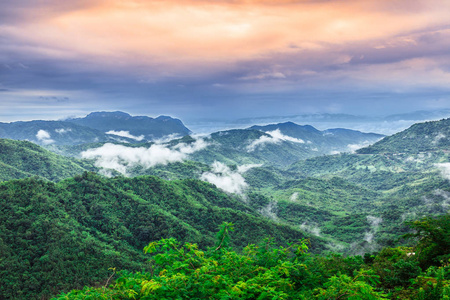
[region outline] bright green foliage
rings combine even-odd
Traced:
[[[327,283],[324,284],[325,288],[320,288],[315,291],[317,298],[322,300],[329,299],[347,299],[351,300],[364,299],[368,300],[387,299],[383,293],[375,291],[373,286],[379,283],[378,276],[374,274],[374,271],[361,269],[360,271],[356,272],[355,276],[352,278],[344,274],[342,275],[331,277]]]
[[[285,299],[343,299],[354,300],[401,299],[416,300],[450,299],[450,265],[446,264],[422,270],[418,267],[414,255],[410,255],[411,248],[400,247],[383,249],[379,254],[363,258],[359,256],[347,257],[332,255],[327,257],[313,256],[308,253],[308,240],[301,240],[283,247],[276,247],[272,238],[267,238],[258,245],[250,244],[240,254],[227,247],[212,247],[207,250],[200,250],[197,244],[180,242],[173,238],[150,242],[143,250],[152,256],[149,262],[150,271],[138,273],[121,272],[116,282],[108,287],[94,288],[86,288],[60,296],[54,299]],[[224,245],[233,227],[232,223],[222,223],[217,238],[217,245]]]
[[[428,217],[410,223],[410,225],[416,232],[408,235],[410,237],[414,237],[418,238],[418,243],[415,250],[420,262],[421,266],[425,268],[434,265],[439,265],[443,262],[448,261],[450,257],[450,215],[448,214],[435,218]]]
[[[230,239],[229,235],[230,231],[234,231],[234,224],[226,222],[225,222],[220,225],[220,229],[216,236],[216,251],[219,250],[226,250],[229,246]]]
[[[182,242],[191,241],[203,248],[213,247],[217,228],[223,221],[232,220],[236,231],[235,238],[230,242],[226,237],[222,246],[225,251],[230,246],[236,246],[241,249],[249,243],[259,243],[266,234],[273,235],[278,243],[283,245],[307,236],[298,229],[261,218],[253,208],[235,198],[225,194],[210,184],[195,180],[167,181],[154,177],[119,178],[110,179],[91,173],[85,173],[80,176],[56,183],[33,178],[0,183],[0,299],[23,299],[44,298],[61,292],[91,284],[98,286],[105,283],[111,274],[110,267],[136,272],[148,269],[142,249],[149,241],[172,237]],[[314,244],[312,251],[318,252],[325,247],[322,239],[310,237]],[[227,233],[232,227],[226,226]]]
[[[223,223],[217,237],[219,245],[206,251],[199,250],[196,244],[187,243],[183,244],[172,238],[150,243],[143,251],[153,255],[150,261],[151,269],[150,273],[125,274],[109,289],[85,289],[81,291],[74,291],[56,299],[81,299],[80,295],[87,297],[103,293],[109,296],[114,295],[113,299],[201,299],[205,298],[220,299],[294,299],[303,297],[302,286],[298,284],[300,279],[308,276],[308,266],[303,263],[303,257],[307,256],[308,247],[304,241],[277,248],[268,240],[259,245],[248,245],[241,254],[226,249],[225,242],[232,227],[232,223]]]
[[[371,146],[358,150],[358,153],[365,154],[382,153],[386,152],[393,153],[415,153],[440,150],[447,150],[450,144],[450,139],[448,138],[450,135],[450,119],[442,119],[444,120],[428,122],[414,124],[408,129],[388,137],[387,137]]]
[[[60,180],[77,175],[89,170],[95,170],[96,168],[88,162],[57,155],[37,145],[27,141],[17,141],[6,139],[0,139],[0,181],[37,176],[43,178],[54,181]]]

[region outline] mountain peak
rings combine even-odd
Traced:
[[[296,131],[309,132],[319,133],[321,132],[314,127],[310,125],[300,125],[290,121],[287,121],[289,122],[285,122],[276,124],[271,124],[263,126],[257,126],[259,125],[252,126],[248,129],[251,129],[265,131],[272,131],[278,129],[282,130],[281,131],[285,130],[292,131],[292,130]]]
[[[85,117],[86,119],[99,118],[110,118],[125,119],[133,117],[127,113],[119,111],[110,112],[104,111],[100,111],[102,112],[93,112],[89,114]]]
[[[118,131],[138,137],[144,135],[146,139],[150,140],[160,138],[164,136],[176,134],[174,135],[184,136],[190,133],[190,130],[186,128],[182,122],[169,116],[160,116],[155,119],[147,116],[132,116],[127,113],[119,111],[109,112],[103,111],[101,112],[93,112],[83,118],[68,119],[67,121],[99,130],[103,132]]]

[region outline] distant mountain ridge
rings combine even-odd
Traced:
[[[0,138],[5,138],[17,140],[27,140],[41,145],[58,144],[73,145],[87,143],[114,141],[113,138],[98,130],[83,126],[63,121],[46,121],[36,120],[36,121],[4,123],[0,123]]]
[[[160,116],[156,118],[153,118],[145,116],[132,116],[126,113],[118,111],[113,112],[93,112],[83,118],[74,118],[65,120],[65,121],[95,129],[105,132],[112,131],[127,131],[132,135],[138,137],[143,135],[145,139],[150,140],[165,137],[163,136],[173,135],[184,136],[189,134],[192,132],[183,125],[182,121],[168,116]]]
[[[359,122],[392,121],[409,120],[417,121],[436,120],[450,117],[450,109],[442,109],[436,110],[425,111],[425,110],[394,114],[385,116],[375,116],[357,115],[338,113],[320,113],[300,114],[281,116],[270,116],[247,118],[242,118],[234,121],[238,124],[246,124],[266,122],[282,122],[287,120],[301,123],[308,122],[316,123],[317,122],[334,122],[338,123],[342,122],[346,123]]]
[[[302,140],[318,152],[325,154],[330,154],[330,152],[345,152],[351,151],[352,144],[356,147],[361,144],[372,144],[386,136],[374,133],[364,133],[359,131],[341,128],[329,129],[322,131],[319,130],[310,125],[301,125],[291,122],[287,122],[283,123],[273,124],[262,126],[253,126],[248,129],[251,129],[266,132],[271,132],[278,129],[283,135]]]
[[[44,178],[48,180],[56,181],[71,177],[86,171],[95,171],[97,169],[87,161],[79,160],[58,155],[43,148],[33,143],[26,141],[19,141],[7,139],[0,139],[0,181],[30,177],[36,177]]]
[[[134,117],[124,112],[94,112],[83,118],[77,118],[58,121],[45,121],[41,120],[29,121],[23,121],[7,123],[0,123],[0,138],[5,138],[17,140],[27,140],[42,145],[76,145],[88,143],[109,142],[118,142],[133,143],[145,140],[152,140],[161,138],[165,136],[184,136],[190,133],[190,130],[186,128],[180,120],[172,118],[168,116],[160,116],[154,119],[146,116],[138,116]]]
[[[393,153],[414,153],[436,151],[443,150],[450,151],[450,118],[437,121],[433,121],[421,123],[417,123],[405,130],[391,136],[389,136],[378,142],[368,147],[357,150],[357,153],[362,154]]]

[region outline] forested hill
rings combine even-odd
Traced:
[[[114,141],[114,138],[98,130],[71,123],[62,121],[48,121],[36,120],[36,121],[0,123],[0,138],[5,138],[17,140],[27,140],[44,146],[49,145],[74,145],[86,143],[101,142],[110,142]]]
[[[321,131],[310,125],[301,125],[291,122],[287,122],[283,123],[273,124],[262,126],[252,126],[251,129],[267,132],[278,130],[284,135],[305,141],[319,152],[327,155],[333,151],[351,151],[348,147],[350,145],[367,144],[373,143],[384,137],[384,135],[373,133],[366,133],[354,130],[341,128],[329,129]]]
[[[32,178],[8,181],[0,184],[0,295],[0,299],[39,299],[88,284],[105,283],[111,272],[110,267],[137,271],[148,268],[141,249],[151,241],[172,237],[182,241],[196,242],[202,247],[212,246],[218,226],[225,221],[233,221],[237,230],[232,244],[242,249],[249,243],[257,243],[264,237],[273,236],[277,243],[282,244],[309,236],[314,253],[324,249],[323,238],[310,236],[293,227],[275,223],[260,216],[257,204],[250,206],[222,192],[212,185],[198,180],[166,181],[153,176],[109,179],[92,173],[85,174],[56,183]]]
[[[143,116],[132,116],[126,113],[120,112],[94,112],[83,118],[77,118],[58,121],[46,121],[42,120],[11,122],[12,123],[0,123],[0,138],[5,138],[17,140],[28,140],[43,146],[54,145],[78,145],[87,143],[110,142],[114,142],[137,143],[142,141],[158,139],[167,136],[183,136],[187,135],[191,132],[180,120],[165,116],[154,118]]]
[[[436,151],[443,150],[449,150],[450,144],[450,119],[445,119],[438,121],[433,121],[415,124],[403,131],[387,137],[371,146],[357,150],[357,153],[362,154],[391,153],[415,153]]]
[[[132,116],[123,112],[117,111],[115,112],[93,112],[83,118],[74,118],[65,120],[68,122],[78,124],[105,132],[111,131],[128,131],[128,133],[134,136],[139,136],[143,135],[144,138],[149,140],[169,135],[175,135],[184,136],[189,134],[190,130],[178,119],[167,116],[160,116],[156,118],[153,118],[145,116]]]
[[[74,176],[88,170],[92,171],[97,169],[93,165],[86,161],[60,156],[49,151],[33,143],[26,141],[18,141],[6,139],[0,139],[0,181],[36,176],[55,181]]]

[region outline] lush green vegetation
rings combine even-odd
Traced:
[[[113,141],[108,135],[98,130],[63,121],[38,121],[0,123],[0,137],[17,140],[28,140],[43,145],[53,144],[60,145],[72,145],[86,143]],[[41,130],[44,136],[37,136]]]
[[[292,122],[287,122],[283,123],[261,126],[253,126],[249,128],[264,131],[273,131],[278,129],[282,134],[296,138],[301,139],[314,148],[317,154],[313,156],[329,154],[333,151],[349,151],[348,145],[350,144],[373,143],[384,137],[383,135],[371,133],[363,133],[359,131],[352,130],[341,128],[329,129],[321,131],[309,125],[299,125]]]
[[[17,299],[45,298],[55,293],[89,284],[103,284],[111,274],[108,268],[115,267],[122,270],[137,271],[148,269],[144,262],[142,249],[149,241],[172,237],[182,242],[189,241],[204,247],[213,246],[216,229],[223,221],[233,220],[237,232],[231,244],[241,249],[249,243],[258,243],[267,235],[273,236],[276,242],[283,245],[301,238],[311,238],[314,252],[321,252],[325,247],[325,242],[292,226],[280,224],[261,217],[256,208],[222,192],[210,184],[196,180],[166,181],[152,176],[129,178],[121,177],[110,179],[91,173],[85,174],[56,183],[35,178],[8,181],[0,184],[0,298]]]
[[[450,299],[450,269],[449,264],[450,216],[446,215],[436,219],[424,219],[411,223],[412,227],[419,230],[413,235],[419,237],[415,249],[406,247],[386,248],[375,254],[371,255],[344,257],[339,255],[315,256],[308,253],[308,240],[301,240],[278,248],[270,237],[257,245],[249,244],[239,253],[230,248],[229,235],[234,229],[232,223],[223,223],[216,237],[216,244],[203,251],[194,243],[182,243],[173,238],[151,242],[143,250],[152,255],[148,263],[149,271],[136,273],[120,272],[116,281],[112,285],[96,288],[87,287],[58,296],[54,299],[229,299],[412,299]]]
[[[406,130],[385,138],[379,142],[369,147],[358,150],[358,153],[363,154],[390,153],[412,153],[429,152],[441,150],[447,150],[450,145],[450,119],[444,119],[442,120],[415,124]]]
[[[93,112],[83,118],[77,118],[67,119],[66,122],[80,125],[91,128],[104,132],[112,130],[121,131],[125,130],[136,136],[144,135],[147,139],[160,138],[169,135],[188,135],[190,132],[179,119],[175,119],[168,116],[160,116],[156,118],[153,118],[145,116],[132,116],[123,112],[118,111],[114,112]]]
[[[33,143],[26,141],[18,141],[6,139],[0,139],[0,181],[36,176],[50,180],[55,181],[71,177],[77,174],[80,174],[88,170],[92,171],[97,169],[92,164],[86,161],[63,157],[55,154]]]
[[[289,166],[291,162],[314,155],[308,145],[284,141],[268,143],[249,152],[247,147],[250,143],[268,135],[256,130],[233,130],[212,134],[207,140],[209,146],[190,155],[190,160],[147,168],[138,164],[127,167],[130,178],[120,177],[108,178],[84,171],[94,169],[92,162],[59,156],[29,142],[0,140],[0,180],[7,181],[0,184],[0,298],[13,299],[47,298],[74,288],[81,290],[62,295],[61,299],[154,299],[170,298],[329,299],[440,299],[448,296],[450,246],[450,219],[447,214],[450,203],[450,183],[437,168],[448,162],[446,121],[420,124],[357,153],[317,157],[299,161]],[[249,184],[242,195],[226,194],[211,184],[196,180],[214,169],[209,165],[216,160],[226,163],[229,170],[222,172],[223,180],[231,180],[228,173],[236,172],[242,164],[263,164],[240,173],[238,179]],[[49,146],[54,151],[74,155],[103,143],[71,146]],[[167,146],[196,142],[192,137],[170,141]],[[232,221],[223,226],[217,244],[214,235],[219,224]],[[151,143],[136,143],[129,147],[150,147]],[[152,256],[150,264],[142,251],[143,247]],[[230,241],[227,234],[232,227],[236,228]],[[399,238],[406,234],[413,238],[408,242]],[[405,147],[406,140],[417,145]]]

